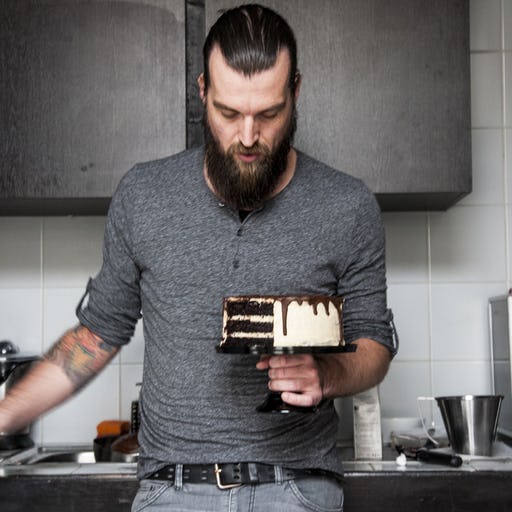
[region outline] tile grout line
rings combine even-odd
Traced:
[[[431,213],[427,211],[427,258],[428,266],[427,264],[428,290],[428,327],[429,331],[428,336],[428,351],[429,383],[428,381],[429,389],[428,391],[430,396],[433,396],[433,387],[434,383],[433,366],[432,358],[433,354],[433,343],[432,336],[433,332],[432,311],[432,261],[431,238]],[[433,424],[433,411],[432,404],[429,404],[430,423]]]
[[[45,217],[41,217],[39,228],[40,244],[40,253],[39,257],[40,265],[40,299],[41,309],[40,332],[41,339],[40,343],[41,353],[44,353],[44,336],[46,321],[46,305],[44,299],[45,295],[44,291],[45,287],[44,264],[44,241],[45,221]],[[44,444],[45,434],[44,436],[45,426],[44,416],[38,420],[40,425],[39,441],[41,445]]]
[[[508,156],[506,134],[505,125],[506,127],[506,81],[505,38],[505,31],[504,0],[501,0],[500,6],[501,53],[501,59],[502,105],[502,116],[501,139],[503,151],[502,156],[502,167],[504,187],[504,225],[506,269],[506,288],[508,289],[511,277],[510,258],[509,215],[510,209],[508,203],[508,183],[507,168]]]

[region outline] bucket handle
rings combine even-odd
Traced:
[[[436,447],[440,446],[440,443],[431,436],[427,427],[425,423],[425,420],[421,406],[421,402],[424,401],[434,401],[435,399],[434,397],[430,396],[420,396],[418,397],[417,398],[417,404],[419,415],[423,429],[429,441],[431,441]]]

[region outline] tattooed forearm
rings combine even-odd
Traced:
[[[87,383],[115,356],[119,349],[106,343],[98,336],[93,333],[86,327],[80,325],[75,328],[65,333],[49,350],[43,358],[48,361],[61,367],[78,390]]]

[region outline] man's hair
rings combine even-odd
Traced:
[[[256,4],[248,4],[224,11],[210,30],[203,47],[204,82],[206,90],[210,84],[209,67],[209,60],[213,47],[217,45],[229,66],[247,76],[270,69],[275,63],[280,50],[287,49],[291,62],[289,81],[290,89],[294,94],[298,79],[297,64],[297,50],[295,36],[289,24],[276,12],[266,7]]]

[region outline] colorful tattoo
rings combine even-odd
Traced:
[[[65,333],[49,350],[43,358],[61,367],[76,387],[77,390],[82,387],[88,382],[115,356],[119,349],[106,343],[98,336],[93,333],[86,327],[80,325],[75,328]]]

